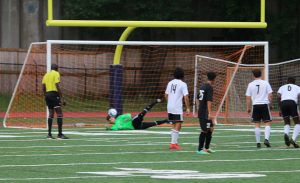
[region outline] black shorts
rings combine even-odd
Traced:
[[[183,120],[183,114],[176,114],[168,113],[168,120],[172,120],[177,122],[181,122],[182,124]]]
[[[283,119],[285,117],[297,117],[298,115],[298,108],[296,102],[293,100],[283,100],[285,101],[281,101],[281,110]]]
[[[48,107],[48,109],[55,109],[53,108],[61,107],[61,103],[59,94],[57,93],[59,92],[46,92],[45,96],[45,100]]]
[[[210,120],[203,118],[199,118],[199,120],[200,126],[202,131],[207,131],[212,128],[214,127],[212,120]]]
[[[141,129],[142,124],[143,120],[143,116],[140,114],[139,114],[135,116],[132,121],[132,124],[135,129]]]
[[[252,108],[253,106],[252,113],[252,122],[262,122],[260,121],[267,122],[272,121],[272,119],[270,113],[269,106],[266,104],[261,104],[257,105],[253,105]]]

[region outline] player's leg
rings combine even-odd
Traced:
[[[49,112],[49,115],[47,120],[48,126],[48,134],[47,138],[50,139],[54,139],[52,135],[52,126],[54,115],[54,109],[52,109],[48,108]]]
[[[295,124],[292,137],[290,140],[290,142],[295,148],[299,148],[299,145],[296,143],[298,135],[299,135],[300,129],[300,123],[299,116],[295,116],[293,119],[295,123]]]
[[[205,145],[208,130],[207,127],[207,122],[208,120],[201,118],[199,118],[200,128],[201,128],[201,132],[199,136],[199,141],[197,154],[210,154],[207,152],[208,151],[204,149],[204,143]]]
[[[151,108],[155,106],[156,104],[161,102],[161,99],[156,99],[156,100],[144,108],[142,112],[139,114],[141,117],[145,116],[147,112],[151,110]]]
[[[291,116],[293,116],[293,120],[295,124],[293,132],[292,139],[291,138],[290,142],[295,148],[299,148],[299,146],[296,142],[298,136],[300,131],[300,121],[298,111],[297,105],[295,102],[291,110]]]
[[[253,122],[255,127],[254,130],[255,136],[257,147],[258,148],[262,147],[261,146],[260,139],[260,123],[261,119],[260,114],[260,110],[258,106],[259,105],[253,105],[252,108],[252,116],[251,114],[252,122]]]
[[[174,150],[172,149],[176,150],[179,150],[180,148],[180,147],[178,143],[179,133],[181,129],[181,124],[183,121],[183,115],[181,114],[173,114],[169,113],[168,115],[168,119],[172,121],[177,121],[177,123],[172,124],[171,135],[171,142],[169,146],[169,149]]]
[[[48,133],[47,138],[50,139],[54,139],[52,135],[52,125],[54,116],[53,99],[52,93],[46,93],[45,98],[45,99],[48,109],[49,112],[47,120],[48,128]]]
[[[145,129],[155,126],[160,125],[165,123],[169,123],[169,120],[168,119],[160,120],[152,122],[143,122],[143,117],[142,117],[138,115],[133,118],[132,123],[133,125],[136,130]]]
[[[282,117],[284,121],[284,141],[287,146],[290,146],[290,140],[289,136],[290,128],[290,111],[289,113],[290,109],[290,106],[287,100],[283,100],[285,101],[282,101],[280,107],[281,107]]]
[[[269,107],[266,103],[265,105],[261,105],[261,109],[262,121],[264,121],[265,125],[265,138],[264,143],[266,147],[271,147],[270,142],[268,141],[270,141],[271,125],[272,117],[271,119],[271,114],[269,108]]]
[[[56,97],[57,101],[56,99],[55,103],[56,101],[54,109],[57,115],[58,132],[58,134],[57,138],[62,139],[68,139],[68,137],[67,137],[62,133],[63,123],[63,114],[61,106],[61,102],[59,96]]]
[[[209,151],[207,152],[214,152],[214,151],[210,149],[210,145],[212,138],[213,128],[213,124],[212,120],[208,120],[207,123],[207,129],[206,138],[205,145],[205,149]]]

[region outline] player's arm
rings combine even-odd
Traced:
[[[190,106],[189,101],[189,97],[190,96],[186,95],[185,94],[184,99],[186,107],[186,111],[188,115],[190,112]]]
[[[165,93],[165,99],[168,103],[168,95],[169,94]]]
[[[63,98],[63,97],[59,83],[56,83],[56,85],[57,91],[60,97],[62,105],[66,105],[66,103]]]
[[[212,101],[207,101],[207,102],[208,116],[209,120],[213,120],[212,111]]]
[[[279,116],[282,116],[281,105],[281,95],[279,92],[277,96],[277,101],[279,108]]]
[[[44,96],[46,93],[46,85],[44,84],[42,84],[42,88]]]
[[[195,107],[196,111],[198,111],[199,105],[199,100],[198,97],[195,101]]]
[[[269,83],[268,84],[267,90],[268,92],[268,96],[269,104],[269,108],[272,109],[273,107],[272,103],[273,95],[272,96],[273,91]]]
[[[248,113],[251,113],[251,97],[250,96],[246,96],[246,109]]]
[[[246,110],[249,115],[251,112],[251,96],[250,85],[249,83],[246,91]]]
[[[273,96],[272,92],[268,94],[269,104],[270,109],[274,108],[273,107],[272,102]]]

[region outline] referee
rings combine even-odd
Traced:
[[[63,115],[61,107],[62,104],[65,105],[65,102],[62,102],[63,100],[61,91],[59,86],[60,80],[60,74],[58,71],[58,65],[56,64],[52,64],[51,67],[51,71],[46,73],[43,77],[42,83],[43,85],[43,90],[45,98],[46,103],[48,107],[49,112],[48,121],[48,134],[47,138],[50,139],[54,139],[51,132],[52,128],[52,124],[54,116],[54,112],[56,112],[57,116],[58,132],[57,138],[60,139],[68,139],[62,132],[63,119]]]

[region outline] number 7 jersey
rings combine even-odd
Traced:
[[[252,100],[252,105],[267,104],[270,102],[268,98],[268,95],[273,92],[271,87],[269,83],[269,82],[260,79],[256,79],[248,84],[247,90],[246,92],[246,96],[250,96]]]

